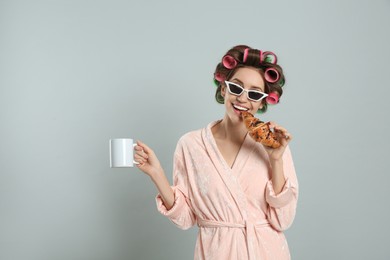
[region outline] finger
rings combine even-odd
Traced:
[[[279,125],[275,125],[274,130],[277,132],[283,132],[284,134],[288,134],[288,133],[287,129]]]
[[[148,173],[150,169],[150,163],[149,165],[148,161],[144,161],[146,162],[141,162],[138,164],[137,165],[138,168],[145,173]]]
[[[283,139],[284,138],[290,140],[292,139],[292,136],[289,132],[285,131],[286,132],[282,132]]]
[[[281,126],[277,125],[274,127],[275,130],[280,131],[287,132],[287,129]]]
[[[287,139],[290,135],[289,132],[281,130],[276,130],[275,132],[277,136],[282,137]]]
[[[134,146],[134,150],[139,151],[143,151],[143,150],[142,146],[141,146],[137,144],[138,145]]]
[[[146,159],[142,157],[134,157],[134,161],[138,163],[137,166],[140,166],[138,165],[142,166],[148,163],[148,159]]]
[[[274,127],[276,128],[274,129],[277,134],[280,134],[287,139],[291,138],[291,134],[284,128],[279,126],[278,127]]]
[[[135,154],[134,156],[134,160],[140,163],[145,162],[146,162],[148,158],[145,158],[145,157],[141,155]]]
[[[284,128],[275,123],[276,122],[270,121],[268,124],[271,130],[272,131],[276,133],[285,132],[286,132],[288,131]]]
[[[287,132],[278,132],[276,133],[278,138],[281,139],[289,140],[290,142],[291,138],[291,135]]]
[[[287,144],[293,139],[289,137],[291,136],[282,136],[280,140],[281,143],[285,146],[289,145]]]
[[[145,144],[142,142],[138,140],[137,143],[138,146],[142,147],[142,148],[146,154],[154,153],[153,152],[153,150]]]
[[[149,157],[144,151],[145,150],[138,150],[133,154],[136,155],[137,155],[146,159],[150,158]]]
[[[139,169],[143,171],[145,167],[144,168],[145,164],[146,163],[140,163],[136,164],[136,165]]]

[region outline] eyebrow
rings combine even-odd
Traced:
[[[257,89],[261,91],[262,91],[264,90],[260,87],[256,86],[252,86],[249,88],[253,89],[253,88]],[[237,81],[242,85],[244,85],[242,81],[236,78],[231,79]]]

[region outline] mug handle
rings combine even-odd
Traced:
[[[133,158],[133,163],[137,165],[140,163],[136,162]],[[138,144],[134,143],[133,145],[133,149],[134,151],[134,147]]]

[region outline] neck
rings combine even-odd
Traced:
[[[247,133],[247,130],[244,123],[241,119],[236,121],[232,121],[226,114],[222,121],[218,124],[214,132],[214,135],[219,138],[222,139],[228,140],[233,142],[242,143]]]

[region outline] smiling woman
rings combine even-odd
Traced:
[[[285,79],[282,68],[277,63],[277,57],[273,52],[254,49],[244,45],[240,45],[234,47],[227,52],[220,63],[218,64],[214,73],[214,81],[217,86],[215,97],[217,102],[223,104],[225,100],[221,94],[221,91],[224,81],[231,79],[237,70],[244,67],[256,68],[264,80],[265,83],[263,88],[268,94],[267,99],[260,110],[257,111],[260,113],[264,113],[267,109],[267,104],[275,104],[279,102],[279,98],[283,95],[283,87],[285,83]],[[230,64],[226,62],[230,60]],[[233,59],[236,62],[232,62]]]
[[[269,123],[267,127],[273,128],[273,137],[280,145],[270,145],[266,142],[258,142],[248,131],[244,118],[247,113],[265,112],[268,104],[276,104],[282,94],[282,87],[285,81],[282,69],[277,63],[277,56],[271,52],[265,52],[242,45],[230,49],[217,66],[214,76],[217,87],[215,99],[226,107],[223,119],[212,122],[205,128],[190,132],[180,138],[174,156],[173,186],[170,185],[157,157],[151,148],[139,141],[135,148],[136,152],[134,157],[138,164],[139,169],[151,177],[159,192],[156,198],[158,211],[167,217],[181,229],[187,229],[197,224],[199,229],[194,259],[276,259],[281,260],[290,259],[289,250],[283,231],[291,225],[295,217],[298,195],[298,183],[290,149],[288,145],[292,138],[286,129],[274,123]]]
[[[265,84],[263,79],[260,73],[255,68],[249,67],[241,67],[236,69],[234,73],[231,77],[231,82],[226,80],[220,89],[221,92],[220,95],[225,98],[223,102],[225,105],[227,115],[229,115],[232,107],[237,117],[240,118],[242,111],[249,111],[253,113],[260,110],[264,107],[264,99],[269,95],[264,92]],[[242,95],[245,91],[247,95]],[[233,118],[230,119],[234,120]]]

